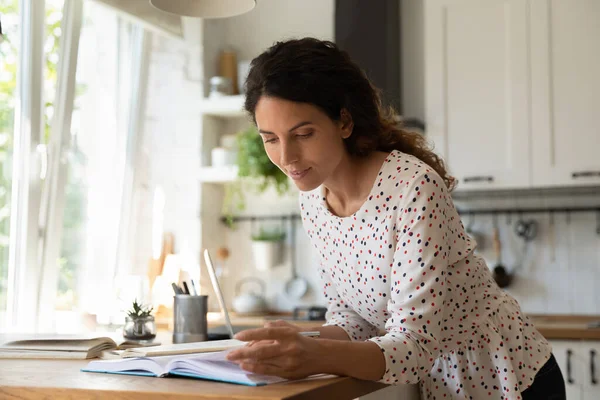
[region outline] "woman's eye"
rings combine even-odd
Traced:
[[[313,134],[313,132],[308,132],[310,133],[298,134],[297,137],[304,139],[312,136]]]
[[[276,138],[272,138],[270,139],[264,140],[264,143],[272,143],[276,141],[278,139]]]

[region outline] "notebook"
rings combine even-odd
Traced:
[[[223,351],[245,346],[246,342],[233,339],[226,340],[220,340],[200,342],[185,343],[166,345],[149,348],[134,348],[128,349],[120,353],[120,358],[149,357],[179,355],[195,353],[203,353]]]
[[[119,374],[158,377],[180,376],[198,379],[209,380],[252,386],[260,386],[287,381],[283,378],[256,374],[243,370],[235,363],[226,360],[227,351],[221,351],[198,354],[189,354],[173,356],[130,358],[115,360],[93,360],[81,371],[88,372]]]
[[[159,342],[146,343],[142,343],[134,341],[121,341],[108,337],[95,337],[52,335],[46,336],[35,336],[30,338],[7,342],[0,346],[0,358],[40,358],[45,359],[49,358],[68,359],[88,359],[100,356],[106,351],[122,350],[137,347],[160,346]]]

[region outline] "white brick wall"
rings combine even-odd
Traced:
[[[136,189],[137,229],[135,255],[135,273],[145,274],[152,251],[152,204],[155,187],[162,186],[166,195],[164,214],[164,231],[174,233],[176,251],[181,251],[183,243],[188,243],[190,251],[195,255],[199,254],[198,186],[195,173],[199,167],[200,135],[201,122],[199,109],[202,96],[202,83],[197,77],[201,76],[202,66],[198,61],[199,44],[180,42],[154,35],[148,81],[147,100],[144,128],[143,156],[138,162],[137,167],[143,178]]]

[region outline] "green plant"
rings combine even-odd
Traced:
[[[262,139],[254,125],[252,125],[247,129],[237,134],[238,154],[237,160],[238,166],[238,177],[258,178],[258,191],[263,192],[272,184],[280,195],[284,194],[289,188],[289,181],[284,172],[271,162],[266,153]]]
[[[254,235],[252,235],[252,240],[255,241],[281,241],[285,239],[285,233],[280,231],[268,231],[262,228],[261,228],[258,234]]]
[[[127,311],[127,315],[132,319],[135,319],[146,318],[150,316],[152,311],[153,311],[153,307],[145,306],[140,303],[137,302],[137,298],[133,302],[132,307],[131,309]]]
[[[254,125],[252,125],[246,129],[240,132],[236,136],[238,148],[237,162],[238,170],[238,178],[245,181],[249,181],[256,188],[258,193],[264,192],[269,186],[273,186],[279,195],[285,194],[289,188],[289,180],[285,173],[270,161],[265,151],[262,139]],[[227,184],[225,188],[225,194],[222,208],[222,212],[226,219],[227,224],[231,227],[234,213],[245,208],[244,188],[242,186],[242,182],[240,180]]]

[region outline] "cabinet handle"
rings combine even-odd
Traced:
[[[595,386],[598,382],[596,378],[595,358],[596,354],[596,350],[592,349],[590,351],[590,366],[591,384]]]
[[[566,353],[567,355],[567,362],[566,366],[567,372],[567,381],[569,384],[573,384],[575,383],[573,378],[572,377],[571,357],[573,352],[572,351],[571,349],[567,349]]]
[[[572,178],[574,179],[581,178],[600,177],[600,171],[578,171],[572,173]]]
[[[488,182],[490,183],[494,181],[494,177],[492,176],[468,176],[470,177],[466,177],[462,180],[466,183],[473,182]]]

